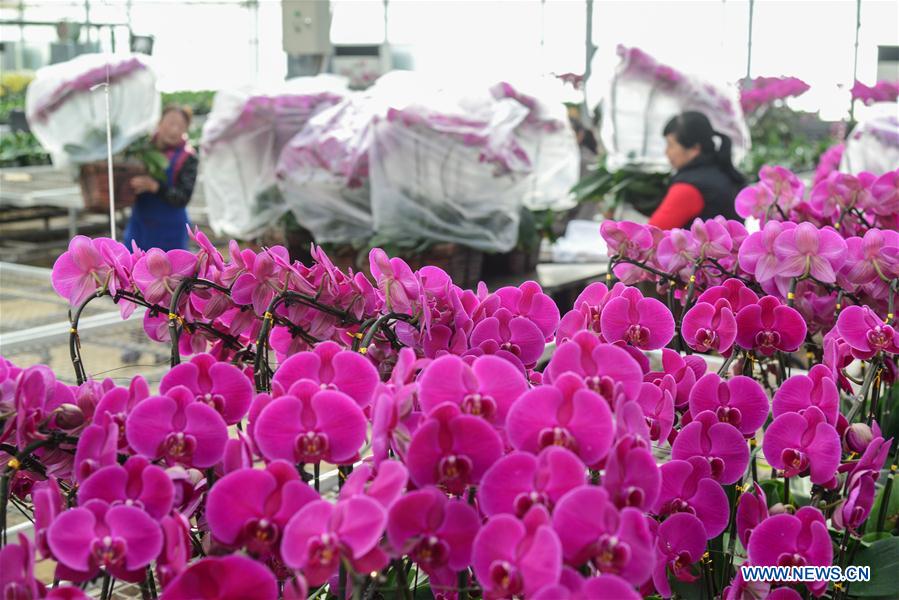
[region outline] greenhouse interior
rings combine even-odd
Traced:
[[[899,66],[899,0],[0,0],[0,598],[7,600],[500,600],[899,600]]]

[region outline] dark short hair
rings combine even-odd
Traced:
[[[182,115],[189,127],[192,121],[193,115],[193,111],[190,106],[179,104],[167,104],[162,111],[161,118],[171,112],[177,112]]]
[[[671,118],[666,124],[663,131],[664,136],[673,135],[679,144],[687,148],[699,146],[702,154],[712,157],[719,167],[731,180],[740,185],[745,184],[745,178],[732,163],[732,143],[730,137],[715,130],[709,119],[705,114],[695,111],[686,111]],[[717,148],[713,138],[719,138]]]

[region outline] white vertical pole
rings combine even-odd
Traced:
[[[110,108],[110,97],[109,66],[107,62],[107,79],[105,85],[106,134],[107,140],[107,160],[108,174],[109,196],[110,236],[114,241],[116,237],[115,192],[113,161]]]

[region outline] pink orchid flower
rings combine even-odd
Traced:
[[[163,468],[151,464],[144,457],[132,456],[122,465],[114,464],[101,468],[81,483],[78,492],[78,505],[85,505],[88,501],[96,499],[101,500],[112,506],[120,504],[137,507],[143,510],[153,519],[160,520],[172,511],[174,496],[174,485]]]
[[[215,483],[207,496],[206,517],[211,532],[218,541],[230,547],[246,547],[253,556],[267,557],[277,552],[286,525],[289,519],[307,504],[320,499],[318,493],[300,479],[294,466],[284,461],[277,460],[269,463],[265,470],[246,468],[230,473]]]
[[[557,446],[549,446],[536,455],[515,451],[508,454],[498,461],[485,473],[478,491],[479,506],[487,516],[505,513],[522,518],[534,504],[541,504],[551,511],[556,502],[568,491],[586,484],[586,469],[582,461],[571,451]]]
[[[278,583],[271,571],[262,564],[240,554],[220,557],[206,557],[191,565],[173,580],[164,590],[159,599],[164,600],[180,600],[188,598],[195,600],[270,600],[279,596]]]
[[[673,317],[665,305],[656,299],[642,297],[635,288],[630,288],[638,293],[619,296],[609,301],[603,310],[601,318],[603,337],[610,342],[623,341],[642,350],[657,350],[668,344],[674,335],[675,330]]]
[[[165,395],[150,397],[137,404],[128,416],[125,429],[128,442],[135,451],[153,460],[164,459],[168,465],[179,464],[203,469],[214,465],[221,460],[228,435],[226,423],[214,409],[201,402],[196,402],[193,391],[181,386],[175,386]]]
[[[478,533],[475,539],[472,554],[472,567],[485,593],[485,598],[504,598],[529,595],[546,586],[556,584],[561,573],[562,546],[545,509],[541,506],[535,506],[520,520],[506,514],[492,516]]]
[[[683,316],[681,333],[688,346],[699,352],[715,351],[721,354],[727,354],[732,347],[737,335],[737,325],[734,313],[729,302],[722,298],[712,304],[700,301],[688,310]]]
[[[77,306],[98,291],[110,288],[114,294],[117,283],[115,270],[106,257],[111,257],[130,267],[132,258],[124,246],[109,238],[100,238],[92,239],[78,234],[70,241],[68,250],[59,256],[54,264],[51,276],[51,283],[58,294],[67,299],[72,306]]]
[[[248,411],[253,395],[253,388],[249,379],[238,368],[231,364],[219,362],[210,354],[201,354],[192,358],[190,362],[177,365],[164,375],[160,383],[160,393],[164,394],[175,386],[184,386],[193,392],[197,401],[206,403],[220,413],[227,424],[231,425],[241,421]]]
[[[355,571],[365,574],[380,570],[388,563],[388,556],[378,548],[378,543],[384,531],[387,520],[387,513],[379,503],[361,495],[334,504],[320,499],[307,504],[289,520],[284,530],[281,545],[281,555],[287,566],[301,570],[310,586],[318,586],[326,582],[337,571],[342,557],[348,560]]]
[[[661,481],[661,473],[650,451],[645,444],[635,443],[633,439],[621,438],[607,458],[602,484],[603,488],[608,492],[610,501],[618,508],[632,507],[644,511],[648,510],[654,505],[660,491]]]
[[[754,349],[766,356],[771,356],[777,351],[792,352],[798,349],[805,339],[807,328],[805,321],[795,309],[784,305],[774,296],[764,296],[755,304],[744,307],[737,313],[736,318],[738,331],[736,341],[738,345],[746,349]]]
[[[480,528],[480,520],[476,511],[463,499],[448,499],[444,493],[431,486],[409,493],[395,502],[388,513],[387,528],[387,538],[397,555],[407,555],[425,571],[438,586],[452,587],[459,571],[466,569],[471,562],[472,544]]]
[[[800,413],[811,406],[815,406],[822,411],[828,423],[836,425],[839,412],[839,393],[830,368],[824,365],[814,365],[809,371],[808,375],[795,375],[787,379],[776,391],[772,403],[772,411],[774,418],[789,412]]]
[[[673,443],[671,457],[676,460],[687,460],[693,457],[701,457],[709,462],[712,478],[724,484],[735,483],[743,474],[749,462],[749,448],[741,431],[729,422],[722,422],[714,411],[706,410],[695,416],[692,422],[684,426]],[[753,412],[747,410],[747,417]]]
[[[707,535],[701,521],[690,513],[676,513],[668,518],[659,525],[655,548],[656,560],[652,578],[657,591],[664,597],[671,597],[671,590],[668,578],[669,570],[678,581],[692,582],[699,577],[692,573],[690,567],[701,559],[705,551]]]
[[[737,532],[740,542],[744,548],[748,547],[749,540],[753,530],[763,521],[769,516],[766,496],[761,486],[757,482],[753,482],[753,488],[740,496],[737,506],[736,515],[736,522]]]
[[[486,355],[474,359],[470,366],[457,356],[447,355],[436,360],[425,368],[420,379],[418,399],[424,412],[429,413],[445,402],[450,402],[460,407],[463,413],[479,416],[499,427],[504,427],[509,407],[529,388],[524,376],[513,364],[498,357]]]
[[[786,277],[803,277],[809,275],[824,283],[835,283],[836,274],[846,259],[847,249],[846,243],[840,235],[831,229],[818,229],[812,223],[801,223],[794,229],[785,231],[778,236],[774,244],[775,254],[779,262],[776,274]]]
[[[791,412],[785,413],[776,418],[766,430],[762,447],[766,459],[771,466],[784,472],[785,477],[802,475],[809,470],[811,483],[823,484],[833,478],[841,459],[841,441],[836,429],[826,421],[824,414],[816,406],[810,406],[802,414]]]
[[[176,289],[184,279],[194,275],[197,268],[197,259],[194,254],[185,250],[173,250],[165,252],[157,248],[152,248],[135,263],[132,275],[135,283],[147,302],[164,306],[168,306]]]
[[[495,429],[482,418],[463,414],[455,404],[445,403],[433,411],[415,432],[409,445],[406,461],[411,480],[418,486],[438,485],[452,494],[461,494],[471,485],[479,483],[486,470],[502,456],[503,443]]]
[[[353,399],[359,407],[363,408],[369,405],[379,381],[378,372],[369,360],[358,353],[346,350],[335,342],[327,341],[317,345],[314,350],[293,355],[281,365],[272,380],[273,389],[280,389],[287,393],[296,382],[305,380],[313,382],[325,390],[339,391]]]
[[[605,490],[594,486],[583,486],[567,493],[558,503],[553,515],[553,526],[561,542],[565,561],[574,567],[589,563],[599,572],[619,576],[635,585],[641,585],[649,579],[653,565],[652,540],[645,516],[639,510],[627,507],[619,511],[610,501]],[[583,511],[585,506],[591,506],[590,511]]]
[[[605,398],[610,406],[616,406],[619,395],[623,394],[626,398],[635,399],[639,395],[642,378],[642,372],[639,365],[627,351],[618,346],[602,343],[594,334],[587,332],[577,333],[570,341],[559,344],[544,372],[544,383],[552,383],[568,372],[581,377],[587,388]]]
[[[536,454],[544,448],[554,445],[563,446],[578,455],[585,464],[592,465],[604,458],[612,445],[614,430],[610,408],[605,400],[585,386],[582,379],[573,373],[565,373],[551,385],[539,386],[524,394],[511,408],[506,424],[509,440],[514,448]]]
[[[736,376],[728,380],[722,380],[716,373],[708,373],[698,380],[690,395],[690,414],[698,415],[704,411],[714,412],[719,421],[733,425],[745,436],[751,437],[766,422],[769,412],[769,399],[760,384],[750,377]]]
[[[840,335],[851,348],[854,355],[863,360],[867,360],[879,351],[894,354],[899,353],[899,329],[881,319],[868,306],[851,306],[846,308],[841,312],[837,321],[837,329]]]
[[[53,555],[59,563],[58,573],[62,578],[74,581],[85,581],[95,576],[101,567],[117,578],[134,583],[144,580],[146,576],[145,568],[158,556],[162,548],[162,534],[158,523],[137,507],[122,505],[111,506],[99,500],[91,500],[80,507],[66,510],[57,516],[47,533],[47,539]]]
[[[823,515],[818,509],[810,507],[802,507],[794,514],[780,514],[769,517],[759,524],[752,533],[747,550],[751,564],[793,567],[816,566],[831,566],[833,558],[833,548]],[[823,593],[827,587],[826,580],[806,584],[810,591],[817,596]]]
[[[355,460],[366,438],[366,419],[356,402],[344,393],[328,389],[322,390],[318,384],[308,380],[302,380],[291,387],[291,393],[272,400],[254,420],[254,426],[251,434],[261,454],[269,460],[281,459],[293,463],[313,463],[324,461],[336,464],[344,464]]]
[[[720,484],[711,477],[711,467],[705,457],[693,457],[686,461],[675,459],[665,463],[659,467],[662,477],[661,490],[653,511],[660,516],[666,516],[682,512],[693,514],[701,521],[710,540],[716,537],[726,528],[729,520],[729,510],[727,496]]]

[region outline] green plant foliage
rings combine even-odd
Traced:
[[[899,590],[899,583],[897,583],[897,573],[899,573],[899,537],[891,537],[875,542],[869,547],[860,549],[852,564],[859,566],[869,566],[871,570],[871,578],[869,582],[852,583],[849,590],[850,596],[865,598],[877,597],[894,598]]]
[[[163,106],[170,104],[176,104],[189,106],[195,115],[203,115],[208,114],[211,110],[215,91],[209,90],[198,90],[194,91],[187,90],[167,93],[162,93],[162,100]]]
[[[650,215],[661,202],[669,183],[669,175],[664,173],[650,173],[628,167],[611,173],[604,164],[600,164],[597,168],[586,175],[571,190],[577,202],[599,202],[604,212],[609,213],[623,203],[629,204],[643,214]]]
[[[168,167],[168,160],[165,155],[161,152],[153,145],[150,137],[146,136],[131,144],[126,150],[124,154],[126,158],[133,158],[141,161],[145,166],[150,177],[159,181],[165,181],[166,177],[166,171]]]
[[[7,167],[41,165],[50,164],[50,157],[32,133],[18,132],[15,133],[4,133],[0,138],[0,167]]]
[[[806,131],[822,128],[820,119],[815,115],[796,112],[785,106],[772,106],[749,117],[750,132],[752,147],[742,165],[742,171],[754,180],[763,165],[778,165],[786,167],[795,172],[801,172],[814,170],[822,153],[835,142],[829,135],[817,136]]]

